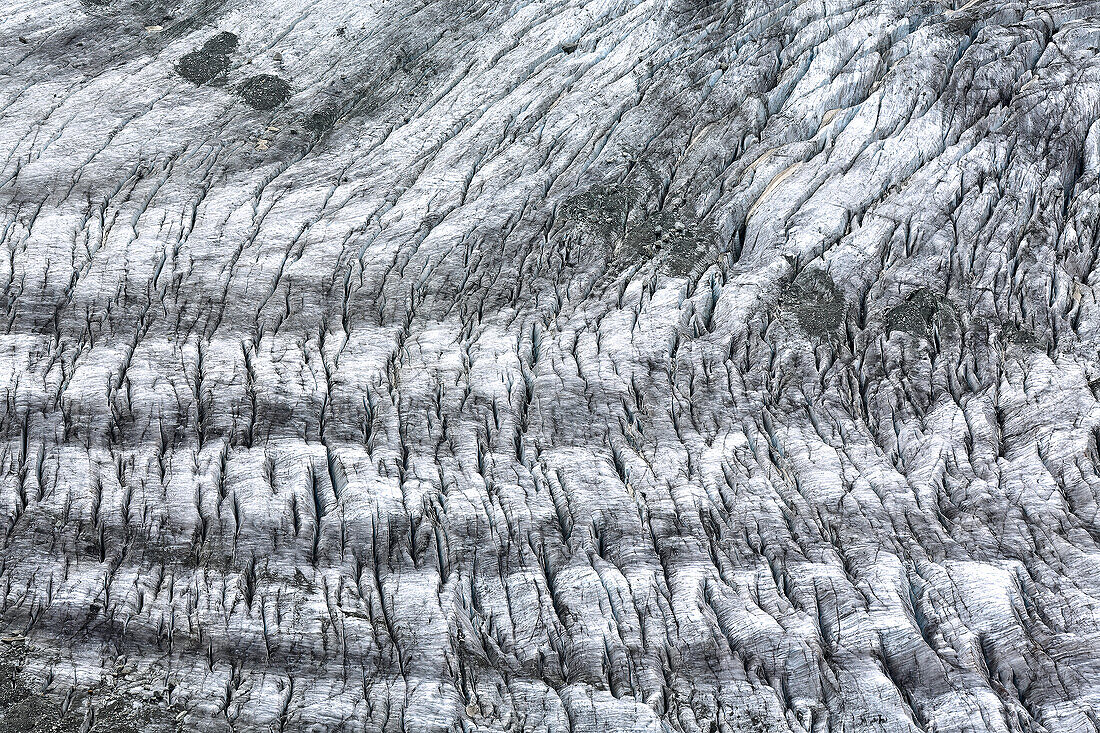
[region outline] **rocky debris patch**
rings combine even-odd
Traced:
[[[179,74],[189,81],[200,86],[209,83],[226,72],[229,68],[229,59],[226,55],[215,54],[199,49],[184,55],[177,64],[177,70]]]
[[[32,690],[23,678],[22,669],[27,653],[25,640],[6,639],[0,649],[0,730],[16,732],[41,733],[48,731],[70,731],[74,733],[80,730],[84,719],[75,712],[65,715],[55,701],[44,699],[40,691]]]
[[[1002,326],[999,330],[999,334],[1002,340],[1006,343],[1035,348],[1040,348],[1046,345],[1046,340],[1032,329],[1028,327],[1013,323],[1009,323]]]
[[[184,55],[176,65],[177,72],[186,79],[200,86],[211,82],[225,74],[230,69],[230,56],[236,49],[238,42],[237,36],[229,32],[220,32],[206,41],[203,46]]]
[[[785,290],[782,296],[782,307],[785,312],[793,316],[798,325],[808,334],[815,337],[822,338],[836,332],[844,316],[846,305],[843,293],[826,270],[808,269],[800,273]]]
[[[309,131],[316,135],[322,135],[333,127],[339,119],[341,114],[340,108],[336,103],[328,102],[320,106],[313,111],[305,118],[304,127]]]
[[[597,185],[583,192],[572,195],[561,204],[561,216],[567,221],[590,233],[607,236],[622,235],[625,231],[629,221],[632,204],[638,199],[638,192],[626,186],[618,185]]]
[[[893,331],[902,331],[916,337],[927,338],[934,327],[940,335],[950,335],[958,330],[958,315],[954,306],[950,301],[926,288],[917,288],[908,294],[903,302],[893,307],[886,312],[884,320],[887,337]]]
[[[285,103],[291,97],[291,88],[286,81],[274,75],[268,74],[258,74],[249,77],[238,87],[237,93],[247,104],[255,109],[263,111],[271,110]]]
[[[182,733],[181,723],[185,710],[180,704],[168,703],[161,684],[137,674],[136,669],[123,658],[95,684],[82,688],[67,687],[64,678],[48,683],[69,690],[64,695],[46,694],[47,690],[30,688],[25,667],[33,651],[25,640],[8,638],[1,641],[0,654],[0,730],[13,733]]]
[[[639,185],[597,185],[564,200],[560,215],[594,244],[598,243],[607,250],[610,260],[608,276],[613,278],[633,265],[656,258],[661,271],[674,277],[685,276],[708,259],[714,246],[715,234],[712,227],[697,219],[678,201],[671,201],[668,209],[650,213],[645,211],[646,189]]]
[[[709,225],[698,220],[685,210],[658,213],[652,220],[653,245],[661,259],[660,264],[663,271],[675,277],[686,276],[709,263],[710,256],[715,245],[715,233]]]
[[[203,44],[202,50],[210,54],[225,56],[233,53],[237,49],[239,41],[238,37],[231,32],[226,31],[222,31],[211,37]]]

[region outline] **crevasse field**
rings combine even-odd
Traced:
[[[720,733],[1091,733],[1100,729],[1100,232],[1100,1],[584,0],[4,0],[0,33],[0,733],[265,733],[489,731]]]

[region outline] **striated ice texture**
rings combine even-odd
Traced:
[[[1100,2],[840,0],[535,0],[4,0],[0,23],[0,733],[549,731],[1051,733],[1100,731]]]

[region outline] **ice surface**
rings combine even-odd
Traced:
[[[313,731],[1051,732],[1100,730],[1100,319],[1096,291],[1100,228],[1100,2],[817,0],[467,2],[463,0],[6,0],[0,20],[0,634],[0,732]]]

